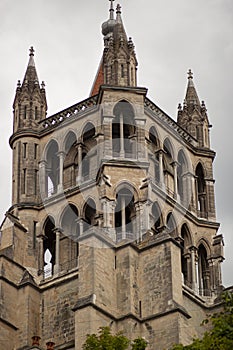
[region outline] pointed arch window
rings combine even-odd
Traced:
[[[78,262],[79,250],[79,237],[80,233],[78,221],[79,216],[78,213],[78,209],[73,204],[69,204],[66,208],[63,214],[61,222],[62,236],[60,246],[60,271],[68,271],[73,268],[77,266]]]
[[[173,166],[174,164],[173,153],[173,149],[171,143],[168,138],[166,138],[163,145],[164,153],[164,158],[163,162],[164,170],[164,179],[166,188],[169,195],[173,196],[174,194],[175,189],[174,174],[174,170]]]
[[[149,151],[150,151],[152,155],[152,159],[154,163],[154,174],[155,182],[158,183],[160,179],[159,160],[159,155],[157,151],[158,151],[159,147],[159,141],[157,132],[154,126],[152,126],[149,131]]]
[[[181,229],[181,236],[182,240],[181,245],[181,269],[183,277],[183,283],[189,287],[192,288],[192,280],[191,273],[192,275],[191,266],[191,257],[188,247],[189,249],[190,243],[190,233],[188,228],[186,224],[184,224]]]
[[[197,203],[198,215],[203,218],[207,218],[207,203],[206,184],[205,179],[203,166],[199,163],[196,168],[196,177],[197,197]]]
[[[180,151],[178,155],[178,162],[177,177],[178,189],[178,193],[180,197],[181,202],[184,203],[185,199],[185,195],[188,196],[191,194],[187,193],[188,190],[185,178],[185,176],[187,172],[187,163],[186,158],[183,151]]]
[[[75,161],[77,152],[77,139],[75,134],[73,131],[69,131],[69,132],[66,137],[65,142],[64,151],[65,149],[65,154],[63,166],[63,185],[64,189],[66,189],[75,185],[76,185],[76,173],[78,170],[77,165]]]
[[[48,217],[45,223],[44,228],[44,234],[45,238],[43,242],[43,249],[44,255],[43,253],[44,259],[44,277],[46,278],[51,276],[54,272],[55,261],[56,253],[56,235],[54,231],[55,227],[53,218],[52,217]]]
[[[129,103],[125,101],[120,101],[115,107],[113,112],[115,117],[113,120],[112,129],[112,142],[113,156],[115,157],[130,158],[135,157],[135,149],[136,145],[135,138],[135,129],[136,131],[135,125],[133,108]]]
[[[84,208],[84,223],[83,230],[84,232],[91,228],[91,227],[96,226],[97,222],[96,221],[96,206],[95,202],[91,199],[89,199],[85,205]]]
[[[53,140],[53,141],[50,142],[47,152],[46,159],[46,166],[47,164],[46,171],[46,179],[47,195],[49,196],[57,192],[59,180],[59,163],[58,150],[58,146],[57,142]]]
[[[168,233],[173,237],[177,237],[177,225],[173,214],[171,213],[170,212],[167,216],[166,224]]]
[[[128,237],[132,237],[134,232],[135,216],[136,218],[135,201],[134,196],[132,191],[127,188],[122,188],[122,189],[118,191],[116,197],[115,220],[115,225],[117,236],[117,240],[124,239]]]
[[[203,244],[200,244],[199,248],[198,249],[198,278],[199,294],[204,296],[208,296],[211,294],[210,287],[210,273],[209,264],[207,258],[207,253],[206,249]]]
[[[152,207],[152,224],[151,229],[156,232],[154,233],[159,233],[160,229],[162,225],[162,220],[161,211],[157,202],[155,202]]]
[[[95,148],[97,143],[95,137],[96,131],[94,126],[92,123],[88,122],[83,131],[82,138],[83,142],[82,149],[82,162],[81,167],[79,164],[79,171],[82,176],[83,180],[87,180],[90,179],[91,175],[91,165],[96,163],[94,162],[95,152]]]
[[[85,180],[89,179],[90,169],[90,161],[88,156],[89,155],[84,152],[82,154],[82,178]]]

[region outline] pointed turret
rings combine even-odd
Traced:
[[[40,87],[39,81],[35,65],[34,56],[34,50],[32,46],[30,49],[29,60],[25,75],[22,84],[18,81],[15,98],[13,106],[14,110],[14,133],[23,128],[32,129],[36,128],[38,126],[38,122],[46,117],[47,105],[46,97],[45,92],[45,85],[43,81]]]
[[[32,88],[36,87],[39,83],[37,74],[35,65],[34,56],[34,51],[33,47],[30,48],[29,61],[26,71],[22,86],[22,87],[26,87],[29,86]]]
[[[194,83],[193,78],[193,74],[190,69],[188,72],[188,81],[186,94],[184,102],[183,107],[179,103],[178,110],[178,119],[177,121],[180,126],[186,130],[195,138],[196,138],[199,143],[199,147],[204,148],[210,148],[209,133],[209,129],[211,126],[208,119],[207,112],[204,101],[200,102]]]
[[[121,15],[121,7],[118,3],[116,10],[116,19],[114,13],[113,0],[110,0],[111,4],[110,9],[110,14],[109,18],[102,26],[102,33],[104,36],[104,52],[91,92],[91,96],[98,91],[101,84],[116,86],[128,86],[133,87],[137,86],[137,64],[138,66],[133,43],[132,38],[128,39],[123,23]]]
[[[46,118],[47,106],[45,91],[45,85],[43,81],[40,87],[34,60],[34,50],[32,46],[30,49],[29,59],[22,85],[19,80],[18,82],[13,107],[14,119],[13,130],[13,134],[10,139],[10,144],[13,150],[13,185],[12,204],[14,205],[24,203],[36,203],[40,200],[39,195],[39,185],[38,178],[40,154],[39,140],[39,123],[42,119]]]
[[[188,106],[192,108],[195,106],[198,107],[200,107],[200,102],[194,85],[193,78],[193,74],[191,70],[191,68],[188,72],[188,83],[186,95],[185,99]]]

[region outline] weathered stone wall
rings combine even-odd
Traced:
[[[40,313],[41,331],[41,337],[43,340],[44,348],[46,342],[50,341],[54,341],[57,346],[73,340],[74,340],[75,325],[74,314],[72,310],[76,303],[78,299],[78,275],[77,275],[71,279],[64,281],[60,280],[60,284],[59,282],[52,285],[46,282],[43,286],[43,291],[41,295]]]

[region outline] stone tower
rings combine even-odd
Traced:
[[[109,19],[101,26],[104,39],[103,55],[89,98],[48,117],[44,82],[40,87],[34,60],[34,50],[30,49],[30,59],[22,85],[18,83],[14,105],[14,121],[13,134],[10,139],[13,155],[13,166],[12,203],[1,226],[0,261],[0,349],[33,349],[80,350],[87,334],[96,332],[100,326],[110,326],[114,332],[122,331],[130,338],[144,336],[148,341],[148,349],[167,350],[175,343],[182,342],[188,344],[195,335],[201,336],[200,322],[210,313],[219,308],[218,298],[223,289],[221,283],[222,237],[218,232],[219,225],[216,221],[213,169],[215,153],[210,147],[209,132],[210,127],[204,103],[200,103],[193,81],[193,74],[189,71],[187,91],[183,108],[179,106],[177,123],[147,98],[147,89],[137,85],[137,61],[132,40],[127,37],[121,17],[121,9],[118,4],[115,12],[112,0]]]

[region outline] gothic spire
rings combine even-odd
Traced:
[[[188,74],[188,81],[186,93],[183,105],[183,107],[179,103],[178,110],[178,119],[177,121],[180,126],[186,130],[195,138],[196,138],[199,144],[199,147],[209,148],[210,143],[209,138],[209,128],[211,127],[208,120],[207,111],[204,101],[200,102],[193,80],[193,74],[190,68]]]
[[[200,101],[197,94],[194,84],[193,79],[193,74],[190,68],[187,74],[188,74],[188,82],[186,94],[185,100],[186,100],[187,107],[192,106],[196,106],[200,107]]]
[[[38,77],[35,65],[34,56],[34,52],[35,52],[33,47],[31,47],[29,51],[30,51],[29,56],[29,60],[28,64],[24,78],[23,82],[22,87],[27,86],[27,85],[32,88],[35,86],[33,85],[38,85],[39,83]]]
[[[47,107],[46,95],[45,90],[45,85],[43,81],[39,86],[39,81],[35,65],[34,56],[34,50],[31,46],[29,56],[29,60],[24,77],[22,84],[18,81],[15,98],[13,103],[14,113],[14,133],[19,129],[26,128],[37,128],[38,122],[46,117]]]
[[[121,6],[118,4],[116,8],[116,20],[114,14],[113,0],[108,0],[111,2],[110,7],[110,14],[109,19],[102,24],[102,33],[104,37],[104,50],[103,55],[91,92],[91,96],[99,91],[99,87],[103,84],[115,86],[124,86],[133,87],[137,86],[137,65],[138,65],[134,49],[132,38],[128,38],[123,23],[121,15]]]

